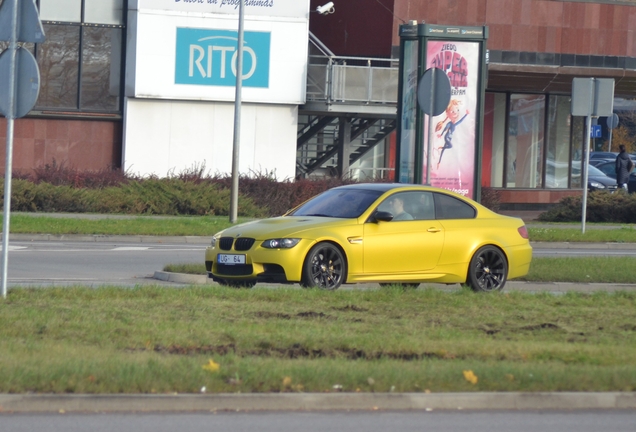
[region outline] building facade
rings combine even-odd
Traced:
[[[240,172],[272,172],[280,179],[309,176],[313,171],[341,175],[354,175],[355,170],[389,175],[395,164],[395,112],[400,25],[414,20],[431,24],[488,27],[487,85],[483,111],[482,186],[499,189],[503,202],[514,207],[548,204],[581,190],[581,158],[584,140],[584,118],[569,115],[572,78],[579,77],[614,78],[616,98],[633,99],[636,83],[636,0],[340,0],[329,14],[315,12],[322,0],[247,0],[245,17],[246,57],[244,80],[240,135]],[[120,168],[135,174],[162,176],[197,166],[219,173],[230,173],[234,127],[237,0],[208,1],[204,3],[169,0],[36,0],[47,40],[41,44],[24,44],[37,58],[42,84],[36,106],[27,116],[15,121],[13,168],[24,171],[55,162],[82,169]],[[326,104],[315,103],[313,89],[342,80],[342,87],[330,88]],[[311,36],[321,43],[324,57],[312,64]],[[6,124],[0,121],[0,148],[5,148]],[[338,56],[337,68],[323,67]],[[365,141],[358,148],[349,147],[354,139]],[[4,170],[5,151],[1,151],[0,170]],[[383,58],[390,66],[377,67]],[[315,70],[323,81],[313,79]],[[0,51],[9,44],[0,41]]]
[[[56,161],[76,168],[97,170],[115,167],[134,174],[163,176],[194,168],[225,174],[232,171],[234,136],[239,136],[239,170],[243,173],[269,173],[280,179],[294,178],[298,108],[305,100],[308,39],[309,0],[247,1],[244,9],[243,74],[239,123],[235,126],[238,22],[238,1],[183,2],[172,0],[37,0],[46,39],[42,44],[27,44],[38,62],[41,76],[41,91],[35,107],[27,117],[16,121],[13,164],[14,170],[27,170]],[[0,136],[6,136],[6,128],[1,124]]]
[[[482,186],[499,189],[503,204],[518,208],[557,202],[561,198],[581,190],[581,159],[584,141],[584,117],[570,117],[570,100],[572,79],[576,77],[614,78],[615,82],[615,97],[633,99],[636,88],[636,1],[486,0],[380,0],[373,2],[350,0],[336,5],[337,22],[333,29],[323,28],[318,20],[311,20],[310,29],[339,55],[369,54],[398,57],[399,48],[399,26],[413,20],[419,23],[462,26],[488,26],[488,75],[483,117]]]

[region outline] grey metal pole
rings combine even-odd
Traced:
[[[582,185],[583,189],[582,206],[582,233],[585,233],[587,198],[588,160],[589,160],[588,156],[590,143],[591,115],[586,116],[586,131],[585,148],[582,155],[581,165]]]
[[[243,64],[243,48],[244,32],[243,28],[244,20],[244,0],[239,0],[239,19],[237,49],[236,76],[235,109],[234,118],[233,150],[232,155],[232,181],[230,207],[230,222],[235,224],[237,220],[238,210],[239,168],[239,155],[240,141],[241,109],[242,80]]]
[[[431,185],[432,152],[433,147],[432,143],[434,135],[433,128],[433,117],[434,105],[436,94],[436,72],[437,68],[431,68],[431,87],[430,110],[428,116],[429,116],[428,129],[427,156],[427,164],[426,185]]]
[[[8,249],[9,245],[10,216],[11,200],[12,155],[14,130],[15,105],[16,61],[16,52],[18,13],[18,0],[13,0],[14,4],[11,20],[12,24],[11,38],[9,42],[10,65],[9,68],[9,92],[8,115],[6,116],[7,124],[6,155],[4,179],[3,227],[2,250],[2,295],[5,299],[7,294]]]

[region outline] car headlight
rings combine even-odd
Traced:
[[[270,239],[263,241],[262,245],[264,248],[279,249],[287,249],[292,248],[298,244],[300,240],[299,238],[281,238],[279,239]]]
[[[212,237],[211,242],[211,247],[214,248],[215,248],[218,240],[218,237]]]
[[[590,186],[594,188],[600,189],[604,189],[606,187],[602,184],[597,182],[592,181],[591,183],[590,181]]]

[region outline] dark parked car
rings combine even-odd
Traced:
[[[615,162],[615,158],[598,158],[596,159],[591,159],[589,160],[589,164],[596,167],[601,164],[608,162],[612,162],[613,163]]]
[[[604,174],[612,179],[615,184],[616,180],[615,165],[615,161],[607,161],[597,165],[596,168]],[[628,183],[628,192],[632,193],[636,191],[636,172],[631,172]]]
[[[588,169],[588,191],[605,190],[610,192],[614,192],[617,190],[617,186],[615,178],[610,177],[603,172],[599,169],[589,164]]]
[[[610,159],[615,160],[615,159],[618,154],[618,152],[609,152],[597,151],[593,151],[589,153],[589,157],[590,161],[594,159]]]

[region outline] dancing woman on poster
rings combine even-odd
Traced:
[[[452,99],[449,104],[446,110],[446,118],[438,123],[436,127],[436,132],[439,132],[444,125],[443,131],[438,135],[438,139],[444,136],[444,146],[438,148],[441,150],[437,168],[440,166],[443,154],[446,149],[452,148],[452,139],[456,126],[460,124],[466,117],[469,113],[468,109],[463,117],[459,118],[460,112],[460,101],[456,99]]]

